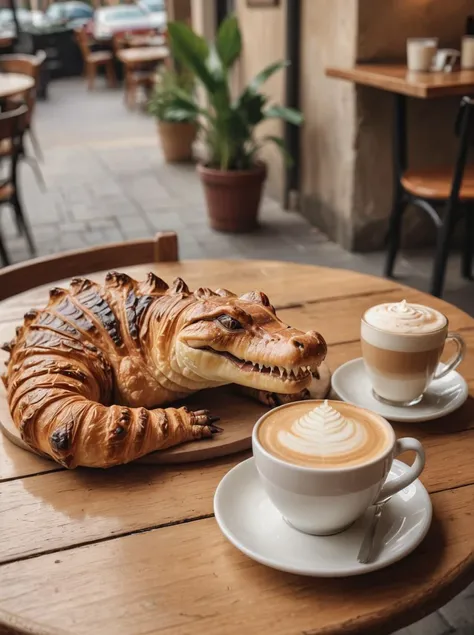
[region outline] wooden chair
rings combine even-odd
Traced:
[[[85,68],[85,72],[88,83],[88,89],[92,90],[94,86],[95,78],[99,67],[104,67],[109,88],[114,88],[117,84],[114,66],[113,52],[109,51],[97,51],[93,52],[90,50],[91,42],[89,37],[85,29],[80,29],[76,31],[76,37],[83,59]]]
[[[39,51],[34,55],[27,55],[13,54],[0,56],[0,70],[7,73],[18,73],[27,75],[33,78],[35,82],[35,88],[23,94],[23,99],[28,107],[28,117],[26,131],[30,138],[35,153],[39,160],[43,161],[43,155],[36,135],[33,126],[33,117],[40,84],[41,69],[46,59],[46,53],[43,51]],[[30,161],[30,158],[25,155],[25,159]],[[44,183],[40,173],[40,180]]]
[[[11,145],[11,152],[9,156],[10,166],[9,174],[2,180],[0,180],[0,205],[10,204],[13,208],[18,228],[25,237],[31,254],[34,255],[35,249],[29,226],[21,205],[16,177],[17,173],[17,165],[22,148],[22,139],[25,129],[27,120],[28,112],[26,105],[21,105],[12,110],[6,110],[0,114],[0,144],[5,141],[9,141]],[[0,254],[3,264],[9,264],[9,257],[1,236],[1,228],[0,231]]]
[[[128,108],[133,109],[136,105],[137,91],[141,86],[144,90],[148,97],[149,96],[155,84],[156,62],[126,62],[122,61],[124,72],[124,99]],[[121,49],[128,48],[129,40],[129,32],[120,32],[113,35],[113,48],[116,56]]]
[[[442,294],[446,267],[452,234],[459,219],[465,217],[465,227],[462,260],[462,274],[465,278],[472,279],[472,265],[474,249],[474,165],[466,165],[472,134],[474,100],[468,97],[462,97],[455,128],[459,138],[459,143],[456,161],[454,166],[405,171],[400,180],[400,190],[391,213],[388,235],[388,248],[385,269],[385,276],[392,277],[396,257],[399,250],[403,215],[407,205],[412,204],[426,212],[434,223],[437,231],[437,243],[430,292],[439,298]],[[444,204],[444,213],[436,210]]]
[[[43,155],[33,127],[33,118],[35,109],[37,93],[40,80],[41,67],[47,57],[45,51],[40,51],[35,55],[17,55],[15,54],[0,56],[0,71],[23,74],[33,78],[35,82],[34,87],[24,92],[23,94],[8,98],[7,101],[13,109],[23,103],[28,106],[28,113],[26,123],[25,132],[30,138],[36,158],[28,154],[22,138],[20,158],[30,165],[40,186],[44,190],[46,189],[45,182],[38,160],[43,160]],[[8,156],[11,152],[11,148],[8,141],[5,141],[0,148],[0,157]]]
[[[178,239],[175,232],[160,232],[152,239],[146,239],[113,244],[67,252],[62,254],[40,258],[4,268],[0,272],[0,301],[33,288],[56,280],[60,277],[65,278],[84,275],[102,270],[107,270],[154,262],[178,262]]]

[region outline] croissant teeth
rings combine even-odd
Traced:
[[[115,271],[111,271],[106,274],[105,280],[107,285],[113,284],[117,284],[123,286],[131,282],[131,278],[127,274]]]

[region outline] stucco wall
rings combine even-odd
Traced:
[[[302,213],[328,232],[334,240],[346,244],[351,240],[350,214],[354,192],[354,166],[355,156],[353,142],[356,131],[355,91],[351,84],[332,80],[325,76],[325,68],[330,65],[350,66],[354,63],[357,22],[357,0],[302,0],[301,45],[301,105],[305,118],[301,142],[301,167],[302,171],[301,204]]]
[[[286,0],[281,0],[280,5],[276,7],[255,8],[247,6],[247,0],[236,0],[235,6],[242,33],[243,43],[242,56],[237,71],[237,88],[242,88],[261,70],[267,65],[285,57],[285,25],[284,21]],[[269,173],[267,188],[269,193],[278,199],[282,199],[284,182],[283,176],[284,164],[278,149],[271,145],[267,145],[262,153],[262,158],[268,163]],[[285,70],[277,73],[271,77],[262,89],[274,102],[284,103]],[[280,121],[269,121],[263,123],[259,129],[259,136],[270,135],[283,135],[283,127]]]

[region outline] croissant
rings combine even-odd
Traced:
[[[327,353],[324,339],[316,332],[303,333],[282,323],[266,295],[256,291],[238,297],[229,291],[200,288],[192,294],[182,279],[176,279],[171,287],[150,272],[146,281],[139,283],[123,273],[109,272],[103,286],[84,278],[73,278],[68,289],[52,288],[46,309],[26,312],[23,326],[17,328],[17,337],[3,347],[11,353],[4,381],[13,420],[24,442],[38,452],[52,458],[65,467],[87,466],[104,468],[134,460],[148,453],[195,439],[208,438],[220,430],[214,422],[218,419],[205,410],[191,412],[186,408],[160,407],[202,389],[230,384],[286,395],[298,395],[306,389],[314,372]]]

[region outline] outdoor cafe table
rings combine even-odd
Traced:
[[[34,86],[34,78],[28,76],[23,74],[13,73],[8,73],[0,72],[0,98],[5,98],[20,94]]]
[[[321,331],[329,346],[327,361],[332,370],[360,355],[359,328],[361,313],[371,305],[405,299],[433,306],[448,315],[451,329],[462,332],[469,353],[460,368],[470,387],[470,397],[463,407],[445,418],[429,423],[394,424],[398,436],[414,436],[422,441],[428,458],[421,479],[430,493],[434,509],[433,523],[424,541],[412,554],[387,569],[359,577],[342,579],[309,579],[273,570],[246,558],[223,537],[213,516],[213,495],[220,480],[232,467],[248,456],[248,452],[200,463],[164,466],[137,464],[106,470],[64,470],[57,464],[21,450],[0,436],[0,632],[31,635],[76,634],[110,635],[181,634],[232,635],[291,634],[364,635],[389,633],[419,619],[446,602],[474,578],[474,319],[448,303],[389,280],[341,270],[282,262],[222,260],[152,264],[121,269],[140,279],[151,269],[168,281],[179,275],[194,289],[200,286],[230,288],[239,294],[256,288],[266,292],[283,320],[296,327]],[[0,302],[0,339],[9,339],[25,311],[45,302],[50,284]]]

